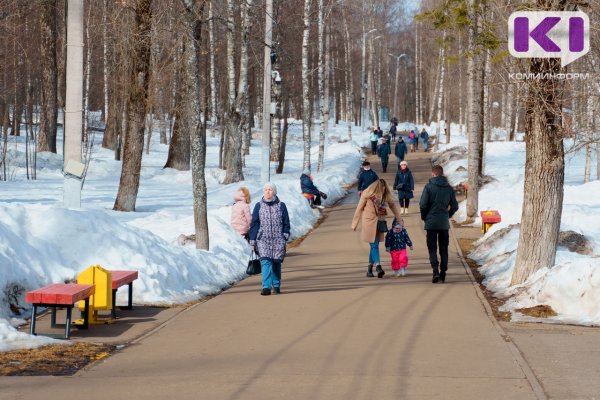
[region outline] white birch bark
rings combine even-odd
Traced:
[[[459,132],[463,133],[464,125],[464,103],[463,80],[463,57],[462,32],[459,32],[458,41],[458,50],[459,58],[458,56],[459,84],[458,94],[459,108]],[[450,125],[447,126],[448,138],[450,135]],[[449,140],[446,142],[449,143]]]
[[[585,148],[585,158],[584,177],[583,182],[585,183],[589,182],[591,178],[592,156],[592,145],[594,137],[594,131],[593,127],[594,115],[595,97],[593,94],[593,88],[591,83],[587,83],[587,88],[586,123],[586,134],[584,135],[584,139],[586,143]]]
[[[325,147],[325,134],[323,126],[325,124],[324,117],[325,103],[329,100],[325,98],[324,88],[325,84],[325,64],[324,59],[326,50],[325,45],[324,0],[318,0],[318,89],[320,122],[318,130],[319,138],[319,147],[317,167],[318,172],[322,172]]]
[[[421,89],[420,84],[421,84],[420,67],[419,41],[419,26],[418,22],[415,22],[415,85],[415,123],[420,125],[421,121],[420,119],[421,111],[421,101],[420,97],[421,93]]]
[[[430,123],[434,121],[437,102],[439,91],[439,82],[441,74],[442,66],[442,48],[440,47],[438,51],[438,56],[436,72],[435,83],[433,90],[428,98],[430,99],[429,106],[430,106],[429,111],[428,118],[426,122]]]
[[[469,188],[467,198],[467,218],[473,218],[477,217],[478,207],[479,173],[480,168],[479,161],[481,120],[480,119],[480,89],[478,85],[481,65],[480,60],[475,51],[476,49],[477,21],[478,17],[474,7],[475,5],[475,0],[469,0],[471,24],[469,28],[468,39],[468,45],[470,56],[468,60],[468,80],[467,85],[468,107],[468,126],[467,130],[468,144],[468,180]]]
[[[303,166],[304,169],[310,169],[311,163],[310,157],[311,139],[311,121],[309,77],[309,73],[310,73],[308,64],[309,50],[310,22],[310,11],[312,0],[304,0],[304,12],[303,17],[304,27],[302,47],[302,76],[303,98],[303,139],[304,143]]]
[[[109,78],[110,80],[109,73],[108,50],[108,21],[107,10],[108,0],[103,0],[103,16],[102,14],[103,21],[103,63],[103,84],[104,106],[104,123],[106,124],[108,116],[109,104]]]
[[[239,80],[237,98],[237,110],[240,116],[239,129],[242,141],[241,146],[242,165],[246,154],[249,154],[250,142],[250,117],[248,89],[249,63],[249,48],[251,23],[250,18],[250,11],[253,6],[254,0],[242,0],[240,6],[242,25],[240,53],[240,59]]]
[[[217,91],[216,63],[215,58],[216,46],[214,17],[213,8],[214,6],[212,0],[209,3],[209,35],[210,79],[211,101],[211,121],[215,126],[218,122],[218,114]]]
[[[91,56],[92,53],[89,29],[92,6],[91,1],[88,5],[88,13],[86,21],[85,35],[86,45],[86,58],[84,74],[84,82],[85,87],[84,91],[83,108],[83,144],[82,148],[83,154],[83,159],[85,163],[89,162],[90,147],[88,125],[89,127],[89,90],[90,86]]]
[[[350,39],[349,29],[346,14],[343,14],[344,20],[345,50],[346,82],[346,118],[348,129],[349,140],[352,140],[352,128],[354,117],[354,110],[353,103],[354,93],[353,76],[352,63],[350,59],[352,46]]]
[[[446,30],[444,30],[442,40],[443,44],[440,50],[440,67],[439,90],[437,100],[437,119],[436,136],[435,145],[434,149],[437,150],[440,138],[441,131],[442,111],[442,103],[444,96],[444,82],[446,59],[445,46],[446,34]]]

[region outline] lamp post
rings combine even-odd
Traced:
[[[366,56],[366,40],[368,35],[378,30],[374,28],[369,31],[364,33],[363,32],[362,51],[361,76],[361,83],[360,81],[361,89],[361,97],[360,120],[361,132],[364,132],[365,128],[365,117],[366,103],[365,105],[366,97],[366,76],[365,72]]]
[[[399,111],[397,107],[398,87],[399,71],[399,60],[403,57],[404,57],[408,56],[404,53],[397,56],[393,54],[389,53],[389,55],[395,58],[396,58],[396,67],[395,80],[394,101],[394,112],[398,115]],[[405,87],[406,85],[406,73],[405,75]]]

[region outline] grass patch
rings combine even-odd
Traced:
[[[520,313],[527,316],[539,318],[545,318],[559,315],[548,305],[537,305],[537,306],[525,308],[515,309]]]
[[[115,350],[115,346],[85,343],[74,343],[70,345],[51,345],[33,349],[27,349],[4,352],[0,352],[0,376],[68,376],[73,374],[90,363],[105,357]]]

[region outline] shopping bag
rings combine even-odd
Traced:
[[[246,273],[249,275],[253,275],[260,274],[261,272],[261,264],[260,259],[257,254],[253,251],[250,256],[250,258],[248,262]]]

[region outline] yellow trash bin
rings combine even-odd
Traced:
[[[95,284],[95,293],[90,297],[89,304],[89,323],[94,324],[102,324],[111,322],[107,319],[101,320],[98,319],[98,310],[112,310],[112,279],[111,272],[98,265],[94,266],[92,265],[77,275],[77,283],[84,284]],[[80,302],[79,307],[80,311],[84,311],[84,304]]]

